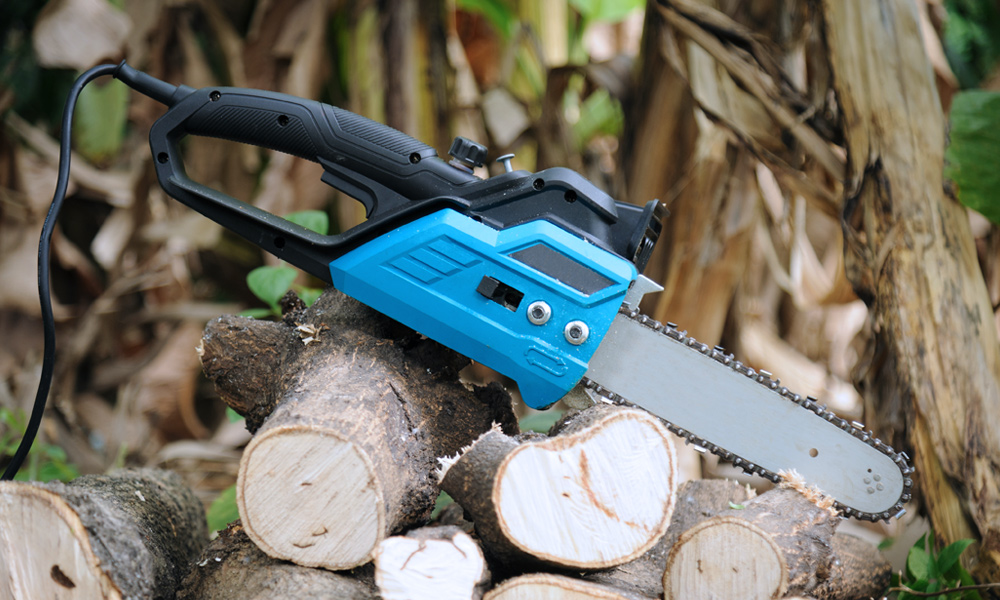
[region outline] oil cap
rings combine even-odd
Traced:
[[[487,147],[461,136],[457,136],[454,140],[448,152],[455,160],[449,162],[452,165],[471,172],[472,168],[483,166],[487,155]]]

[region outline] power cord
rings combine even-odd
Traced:
[[[52,203],[43,224],[38,253],[38,287],[43,326],[44,344],[42,371],[31,414],[25,433],[14,455],[0,479],[11,480],[16,474],[27,456],[38,431],[45,408],[53,377],[55,357],[55,323],[51,305],[50,276],[50,249],[52,235],[65,198],[69,181],[71,152],[71,135],[73,114],[79,95],[86,84],[100,76],[115,75],[121,65],[106,64],[95,67],[82,74],[73,84],[63,113],[57,184]]]

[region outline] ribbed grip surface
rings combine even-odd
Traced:
[[[301,119],[296,116],[281,112],[241,106],[224,106],[213,112],[209,118],[195,119],[197,132],[200,135],[263,146],[275,150],[315,161],[318,155],[318,151]]]
[[[420,153],[430,149],[429,146],[393,128],[348,111],[331,106],[333,116],[343,131],[363,139],[384,149],[406,157],[415,152]]]

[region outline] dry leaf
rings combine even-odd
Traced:
[[[106,0],[53,0],[46,5],[37,21],[32,35],[33,45],[39,66],[50,68],[68,68],[82,71],[104,60],[113,60],[121,55],[131,27],[131,21],[127,15],[116,8]]]

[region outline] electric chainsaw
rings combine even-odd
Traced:
[[[486,159],[486,147],[457,137],[445,162],[431,147],[396,130],[340,108],[283,94],[242,88],[174,86],[123,64],[91,68],[73,87],[64,118],[60,179],[40,245],[40,288],[44,315],[51,322],[47,283],[48,245],[69,177],[69,123],[81,87],[98,76],[111,75],[168,107],[149,133],[158,182],[169,195],[267,251],[409,327],[515,380],[526,405],[543,409],[574,390],[584,389],[606,401],[635,403],[665,420],[674,433],[746,471],[777,482],[791,470],[832,498],[843,515],[873,521],[901,515],[912,490],[906,454],[897,453],[858,423],[842,420],[813,399],[796,395],[765,371],[755,371],[721,349],[700,343],[673,325],[655,322],[637,311],[643,294],[663,289],[641,274],[658,237],[665,211],[655,199],[642,207],[616,201],[573,170],[552,167],[535,173],[511,169],[510,156],[501,157],[506,172],[482,180],[472,172]],[[188,135],[215,137],[258,146],[315,161],[323,167],[322,181],[364,204],[366,221],[340,234],[320,235],[198,183],[186,176],[179,144]],[[29,432],[32,438],[48,392],[45,364]],[[47,327],[45,356],[50,380],[54,336]],[[21,461],[15,456],[4,477],[12,476]]]

